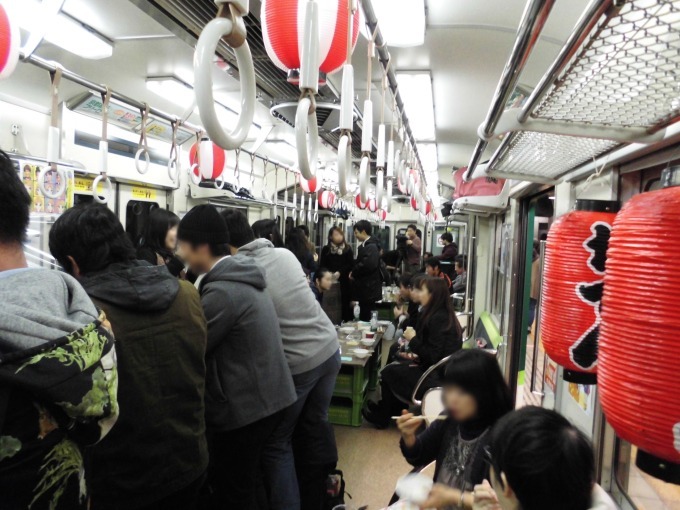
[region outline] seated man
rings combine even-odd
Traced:
[[[425,271],[428,276],[436,277],[444,279],[446,283],[449,290],[451,290],[452,284],[451,280],[448,275],[442,272],[440,262],[438,258],[432,257],[427,260],[425,264]]]
[[[467,271],[466,273],[467,260],[466,256],[462,255],[458,255],[455,260],[455,271],[457,275],[452,284],[452,293],[465,293],[467,284]]]
[[[616,506],[602,488],[595,484],[595,463],[591,444],[584,434],[558,413],[538,407],[529,406],[508,414],[499,420],[492,430],[489,447],[486,453],[490,468],[491,483],[475,486],[473,510],[616,510]],[[458,503],[452,499],[451,489],[437,484],[423,508],[447,508]]]

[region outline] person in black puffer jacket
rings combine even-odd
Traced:
[[[355,265],[349,277],[353,283],[355,300],[359,302],[360,310],[360,320],[369,321],[376,302],[382,298],[382,278],[380,270],[380,254],[381,248],[379,240],[371,236],[372,227],[369,221],[361,220],[355,224],[354,229],[355,236],[360,243]]]

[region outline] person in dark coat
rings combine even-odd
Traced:
[[[471,509],[473,501],[473,488],[484,481],[489,474],[484,455],[484,448],[489,444],[491,437],[490,430],[500,418],[512,410],[513,402],[510,390],[505,381],[495,356],[477,349],[457,351],[446,365],[443,380],[444,419],[435,421],[418,435],[423,420],[404,410],[402,416],[396,421],[402,435],[400,446],[405,459],[416,468],[425,466],[436,460],[434,479],[438,485],[432,494],[433,502],[426,507],[439,507],[437,497],[444,493],[450,507]]]
[[[155,208],[149,215],[147,223],[137,249],[137,258],[148,262],[153,265],[165,265],[170,273],[176,277],[182,277],[186,274],[184,264],[175,253],[177,246],[177,230],[180,220],[178,216],[172,212],[165,209]]]
[[[346,245],[344,233],[340,227],[334,226],[329,230],[328,239],[328,244],[321,249],[319,265],[331,271],[339,282],[340,286],[341,314],[342,321],[351,321],[353,318],[353,313],[351,305],[352,296],[351,285],[349,276],[354,266],[354,255],[350,246]]]
[[[282,421],[283,411],[296,401],[295,387],[284,353],[278,319],[272,300],[267,292],[264,271],[253,259],[231,256],[230,237],[226,222],[212,205],[200,205],[188,212],[180,223],[178,233],[180,250],[193,272],[205,275],[200,284],[201,300],[208,323],[206,398],[206,418],[210,456],[208,483],[212,492],[210,509],[235,508],[253,510],[258,507],[257,492],[265,445]]]
[[[104,205],[87,205],[70,209],[58,218],[50,232],[50,250],[65,270],[78,279],[97,306],[105,312],[115,331],[119,378],[119,400],[122,411],[118,422],[107,437],[88,449],[85,456],[93,510],[142,509],[162,507],[193,509],[208,465],[204,405],[206,324],[197,290],[188,282],[178,280],[163,267],[137,260],[134,248],[117,217]]]
[[[303,230],[298,227],[291,230],[288,235],[285,242],[285,247],[294,254],[300,263],[305,274],[308,278],[317,270],[317,262],[315,261],[314,254],[310,248],[310,244]]]
[[[438,257],[440,261],[446,261],[444,262],[454,263],[455,259],[458,254],[458,248],[457,244],[453,242],[453,237],[450,232],[446,232],[439,236],[444,246],[442,252]]]
[[[382,298],[382,278],[380,270],[380,255],[381,247],[378,239],[371,237],[372,229],[371,223],[365,220],[359,220],[354,227],[354,235],[360,243],[355,265],[349,277],[353,283],[355,300],[359,302],[360,310],[360,320],[369,321],[376,302]]]
[[[408,351],[399,355],[401,359],[385,367],[381,374],[382,399],[377,403],[370,402],[363,412],[364,419],[380,428],[385,428],[389,424],[391,416],[398,414],[406,407],[418,381],[427,369],[449,355],[461,349],[462,345],[462,330],[456,316],[446,284],[441,278],[424,277],[420,282],[420,300],[423,307],[421,311],[416,329],[410,328],[404,332],[404,337],[408,342]],[[438,373],[433,373],[420,388],[421,393],[438,384]]]

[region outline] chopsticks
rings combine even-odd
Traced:
[[[446,415],[428,416],[422,415],[418,415],[420,416],[414,416],[414,417],[410,419],[432,420],[431,421],[441,420],[445,420],[448,418]],[[396,420],[402,417],[400,416],[392,416],[391,419]]]

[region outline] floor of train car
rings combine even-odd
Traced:
[[[335,431],[339,454],[338,468],[343,470],[346,482],[346,492],[352,495],[352,499],[345,498],[350,510],[354,510],[367,505],[369,510],[380,510],[386,507],[394,491],[397,480],[412,469],[402,456],[399,446],[400,435],[395,426],[385,430],[377,430],[366,423],[360,427],[335,426]],[[423,472],[433,476],[433,468],[429,468]]]

